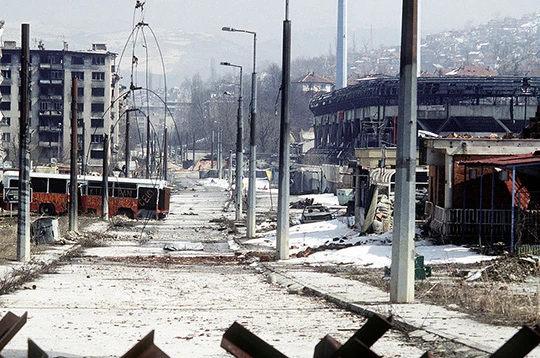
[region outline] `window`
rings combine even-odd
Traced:
[[[104,124],[103,123],[103,119],[99,118],[91,118],[91,127],[94,128],[103,128]]]
[[[84,103],[77,103],[77,111],[79,112],[83,112],[84,110]]]
[[[51,80],[56,80],[63,79],[63,71],[51,71]]]
[[[52,54],[45,54],[40,56],[40,63],[54,64],[58,64],[62,63],[62,61],[61,56]]]
[[[88,189],[87,195],[101,196],[102,194],[102,183],[97,181],[89,181],[88,184]]]
[[[104,140],[103,135],[99,134],[94,134],[92,135],[91,136],[91,143],[103,143]]]
[[[1,70],[1,74],[4,79],[11,79],[11,70]]]
[[[103,81],[105,78],[105,73],[103,72],[92,72],[92,80],[94,80]]]
[[[47,179],[45,178],[32,178],[31,181],[31,186],[34,192],[39,192],[46,193],[47,191]]]
[[[8,64],[12,62],[12,55],[10,54],[7,54],[3,55],[0,59],[0,63],[7,64]]]
[[[53,105],[53,109],[58,111],[63,109],[63,103],[61,102],[55,102]]]
[[[0,121],[0,125],[3,126],[10,126],[11,118],[9,117],[5,117]]]
[[[94,112],[104,112],[104,103],[92,103],[91,106],[91,111]]]
[[[10,142],[10,133],[3,133],[2,136],[2,141],[5,142]]]
[[[92,96],[101,97],[103,97],[105,94],[105,88],[104,88],[98,87],[100,88],[92,88]]]
[[[3,101],[5,102],[0,102],[0,110],[4,110],[8,111],[11,110],[11,102]]]
[[[71,64],[74,65],[84,65],[84,57],[80,56],[72,56],[71,59]]]
[[[72,71],[72,77],[78,78],[78,79],[82,81],[83,79],[84,81],[84,72],[80,71]]]
[[[40,102],[40,110],[49,110],[49,108],[52,108],[51,103],[47,102]]]
[[[67,192],[67,180],[65,179],[51,179],[53,178],[49,179],[49,192],[51,193],[66,194]]]
[[[92,150],[91,149],[90,154],[91,159],[103,159],[103,151],[101,150]]]
[[[84,96],[84,87],[80,87],[79,89],[78,87],[78,96]]]
[[[0,86],[0,93],[6,95],[12,94],[11,93],[11,86]]]
[[[105,63],[105,57],[103,56],[94,56],[96,57],[92,57],[92,65],[104,65]]]

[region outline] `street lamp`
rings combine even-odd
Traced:
[[[243,159],[242,140],[243,132],[243,109],[242,84],[243,78],[242,76],[243,72],[242,66],[229,63],[230,62],[221,62],[220,65],[224,66],[228,66],[232,67],[239,68],[240,72],[239,87],[238,110],[237,115],[237,138],[236,149],[237,153],[236,164],[236,183],[235,187],[236,193],[235,197],[236,217],[236,221],[240,221],[242,213],[242,175]]]
[[[256,229],[256,127],[257,105],[257,85],[256,62],[256,32],[247,30],[231,28],[232,27],[222,27],[222,31],[247,33],[253,35],[253,60],[252,83],[251,110],[250,133],[250,154],[249,167],[248,204],[247,227],[247,238],[254,238]]]

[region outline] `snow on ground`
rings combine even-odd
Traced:
[[[350,228],[353,218],[339,217],[334,220],[292,226],[289,230],[290,255],[294,255],[309,248],[316,248],[323,245],[336,244],[354,246],[336,250],[326,250],[316,252],[305,258],[291,259],[291,263],[305,262],[311,264],[351,264],[360,266],[379,267],[390,266],[392,251],[392,231],[387,232],[380,235],[366,235],[360,236],[358,232]],[[416,241],[416,254],[423,256],[425,264],[470,263],[494,259],[490,256],[480,255],[471,251],[465,247],[453,245],[434,245],[428,240]],[[329,206],[338,206],[337,196],[330,194],[321,194],[319,195],[304,195],[296,197],[299,201],[308,198],[314,198],[314,202]],[[274,230],[261,237],[247,241],[246,243],[267,246],[275,249],[276,241],[276,231]],[[291,198],[291,202],[296,200]]]

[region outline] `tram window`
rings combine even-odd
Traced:
[[[132,198],[136,198],[137,196],[137,186],[136,184],[126,183],[115,183],[114,186],[114,196],[117,197]]]
[[[47,192],[47,179],[45,178],[32,178],[31,181],[31,186],[34,192],[38,192],[45,193]]]
[[[62,194],[66,194],[67,190],[67,183],[66,179],[49,179],[49,192],[52,193]]]
[[[96,182],[90,181],[88,184],[88,195],[101,196],[102,194],[102,186],[101,182]]]

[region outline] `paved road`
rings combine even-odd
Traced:
[[[219,223],[211,223],[210,219],[235,216],[233,212],[222,212],[229,193],[219,186],[201,186],[194,177],[181,178],[184,189],[173,196],[170,217],[162,222],[138,222],[132,227],[115,228],[106,233],[111,237],[106,246],[85,249],[82,255],[61,263],[56,273],[45,275],[13,294],[0,296],[1,314],[11,311],[19,315],[28,311],[28,322],[2,352],[3,357],[26,357],[27,338],[31,338],[52,357],[108,357],[121,356],[151,330],[155,330],[155,344],[172,357],[230,357],[220,346],[222,334],[236,320],[290,357],[311,357],[315,344],[327,334],[343,342],[362,326],[366,319],[340,309],[320,299],[289,293],[290,288],[268,283],[268,279],[256,263],[246,262],[235,254],[230,235]],[[420,357],[423,351],[414,347],[398,332],[389,332],[372,348],[382,355],[392,357]],[[98,238],[105,229],[102,224],[87,228]],[[165,251],[165,245],[176,245],[182,251]]]

